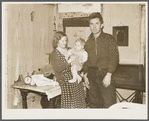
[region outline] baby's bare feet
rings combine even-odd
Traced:
[[[73,79],[68,81],[70,82],[68,83],[73,83],[77,81]]]

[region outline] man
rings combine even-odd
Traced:
[[[111,81],[111,77],[115,70],[119,61],[118,48],[116,44],[116,42],[113,36],[102,31],[103,27],[103,19],[100,13],[96,12],[97,13],[93,13],[89,16],[90,20],[90,29],[92,33],[90,35],[86,43],[85,48],[85,49],[88,53],[88,59],[86,63],[84,64],[83,68],[83,72],[87,74],[84,75],[87,75],[89,82],[90,89],[89,90],[89,94],[90,108],[108,108],[112,105],[116,103],[116,96],[114,83],[115,82]]]

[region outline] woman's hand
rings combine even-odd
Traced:
[[[76,71],[80,71],[82,67],[77,65],[76,64],[75,69]]]
[[[75,59],[76,61],[76,57],[74,56],[70,56],[69,60],[66,62],[70,63],[74,61]]]
[[[56,77],[54,75],[53,77],[53,81],[56,81]]]

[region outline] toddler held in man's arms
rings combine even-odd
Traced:
[[[86,62],[88,58],[88,54],[84,49],[85,44],[85,40],[81,38],[80,38],[76,40],[75,43],[74,47],[72,49],[68,50],[68,55],[66,56],[66,60],[68,60],[68,63],[70,59],[71,61],[71,70],[73,77],[73,79],[68,82],[72,83],[78,81],[78,84],[82,79],[82,78],[78,73],[79,70],[80,72],[82,68],[84,63]]]

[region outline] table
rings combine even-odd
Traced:
[[[116,90],[116,94],[120,102],[125,101],[129,102],[128,99],[131,98],[133,98],[129,100],[136,103],[142,103],[143,97],[143,92],[145,92],[146,91],[145,86],[145,79],[143,71],[143,65],[133,65],[119,64],[116,70],[112,76],[112,81],[116,82],[115,83],[115,87],[118,88],[131,90],[135,90],[135,92],[129,96],[127,97],[129,98],[124,99],[121,94],[117,91]],[[53,104],[55,101],[55,97],[61,94],[61,90],[59,86],[46,86],[40,87],[23,84],[19,85],[13,85],[12,87],[16,89],[18,89],[22,92],[21,93],[23,104],[23,108],[27,108],[27,103],[26,98],[27,100],[27,94],[31,92],[40,94],[43,97],[41,101],[42,103],[42,100],[47,99],[46,91],[47,92],[48,90],[51,95],[51,98],[49,102],[49,107],[47,108],[54,108]],[[45,108],[42,104],[41,102],[42,107]],[[87,95],[89,94],[87,93],[86,93]]]
[[[48,108],[54,108],[55,97],[59,96],[61,94],[61,90],[59,85],[53,86],[52,85],[46,86],[39,86],[41,87],[34,85],[20,84],[18,85],[12,85],[11,87],[15,89],[19,89],[21,93],[22,99],[22,105],[23,109],[27,109],[27,97],[28,93],[34,93],[38,94],[42,96],[41,103],[42,108],[45,108],[44,104],[42,104],[42,101],[46,99],[47,99],[47,93],[50,94],[50,99]]]
[[[125,99],[122,96],[117,90],[116,92],[117,96],[120,102],[125,101],[129,102],[142,103],[143,101],[143,92],[145,92],[146,91],[145,86],[145,76],[144,72],[145,73],[143,65],[139,64],[119,64],[117,67],[116,71],[115,72],[112,77],[112,80],[115,81],[115,87],[118,88],[131,90],[135,90],[135,92],[133,93]],[[130,99],[130,101],[127,100]]]

